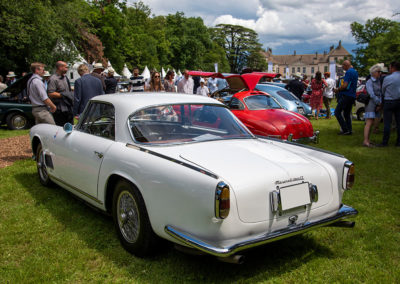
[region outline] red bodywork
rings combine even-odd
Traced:
[[[232,109],[231,110],[239,119],[252,133],[256,135],[274,137],[287,140],[291,133],[294,140],[313,137],[314,133],[312,125],[308,119],[302,115],[282,109],[249,110],[244,99],[249,96],[258,95],[270,96],[264,92],[258,91],[254,91],[255,86],[261,78],[266,76],[265,74],[257,73],[248,73],[250,74],[237,75],[233,75],[226,78],[229,84],[234,86],[235,89],[248,89],[237,93],[232,97],[241,101],[244,106],[244,110]],[[241,81],[243,84],[243,88],[240,87]]]

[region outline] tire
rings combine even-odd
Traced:
[[[365,112],[365,109],[364,108],[360,108],[359,110],[358,108],[356,115],[357,115],[357,119],[361,121],[364,121],[365,120],[364,116]]]
[[[41,143],[39,143],[39,144],[36,151],[36,162],[39,179],[40,183],[45,186],[49,186],[53,185],[53,183],[50,179],[47,170],[47,168],[44,162],[43,151]]]
[[[153,231],[149,219],[144,201],[139,191],[132,184],[125,180],[119,180],[115,186],[113,195],[112,212],[115,227],[122,246],[129,252],[139,257],[153,255],[158,247],[159,243],[159,238]]]
[[[23,114],[19,112],[15,112],[9,114],[6,119],[7,125],[10,130],[18,130],[25,129],[29,128],[29,121],[27,117]]]

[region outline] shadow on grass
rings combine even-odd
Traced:
[[[211,256],[195,256],[184,254],[175,250],[169,245],[155,257],[143,259],[133,256],[126,252],[119,243],[110,217],[93,210],[67,191],[57,186],[50,188],[45,187],[40,184],[36,173],[26,174],[16,174],[15,179],[28,191],[35,201],[36,206],[44,208],[62,224],[66,231],[71,231],[83,241],[89,249],[93,249],[103,255],[120,269],[124,270],[131,277],[140,282],[225,282],[241,282],[259,278],[264,280],[285,274],[310,261],[317,258],[336,258],[335,254],[328,248],[320,245],[306,234],[268,244],[243,253],[247,257],[244,265],[238,265],[223,263]]]

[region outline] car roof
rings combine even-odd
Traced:
[[[114,94],[110,94],[97,96],[92,98],[91,101],[100,101],[107,102],[113,104],[117,108],[121,110],[127,109],[131,113],[135,111],[149,106],[171,104],[184,104],[188,103],[209,104],[223,104],[216,100],[211,98],[197,95],[191,95],[179,93],[166,93],[144,92],[139,93],[137,92],[130,92],[132,93]]]

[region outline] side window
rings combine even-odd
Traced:
[[[80,131],[97,136],[113,140],[115,139],[115,112],[114,107],[110,104],[96,102],[92,102],[89,107],[77,128]]]
[[[236,98],[232,98],[230,103],[229,106],[230,109],[242,110],[244,109],[244,105],[243,104],[240,100]]]

